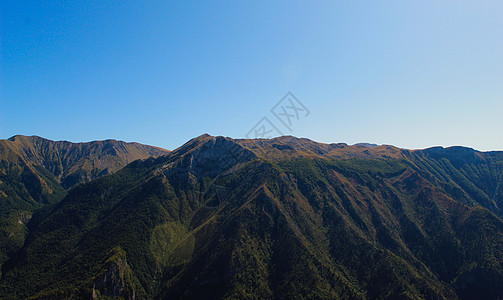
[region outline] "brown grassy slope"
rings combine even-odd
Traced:
[[[161,148],[135,143],[130,143],[114,140],[97,141],[82,143],[73,143],[66,141],[53,141],[35,136],[24,136],[18,135],[5,140],[0,140],[0,161],[5,161],[6,165],[30,166],[42,166],[53,174],[60,182],[65,189],[69,189],[79,183],[89,181],[100,176],[115,172],[129,163],[138,159],[145,159],[152,156],[157,156],[169,153],[169,151]]]

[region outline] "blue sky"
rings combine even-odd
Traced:
[[[503,150],[503,17],[503,1],[321,1],[313,3],[302,1],[231,1],[225,2],[163,1],[24,1],[1,1],[0,56],[0,139],[17,134],[37,135],[56,140],[85,141],[112,138],[145,143],[173,149],[195,136],[205,133],[241,138],[265,116],[283,133],[325,142],[368,142],[410,148],[421,148],[439,145],[466,145],[482,150]],[[270,110],[290,90],[310,113],[293,119],[289,131]]]

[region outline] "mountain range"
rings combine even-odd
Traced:
[[[0,293],[2,299],[108,299],[112,298],[135,299],[497,299],[503,296],[503,152],[481,152],[465,147],[436,148],[409,150],[386,145],[358,144],[326,144],[288,136],[271,139],[235,139],[202,135],[171,151],[149,146],[112,140],[78,144],[18,136],[0,142],[1,267]]]

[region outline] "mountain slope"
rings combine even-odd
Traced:
[[[501,200],[500,193],[503,157],[500,152],[484,153],[465,148],[440,148],[412,151],[386,146],[370,147],[315,143],[309,140],[286,137],[269,140],[240,140],[202,135],[165,156],[134,162],[116,173],[76,187],[43,218],[39,219],[24,246],[4,269],[0,291],[8,299],[28,297],[73,298],[112,296],[127,298],[199,299],[204,298],[253,298],[366,299],[385,298],[408,299],[493,299],[503,296],[503,221],[498,217]]]
[[[28,229],[27,225],[34,212],[46,205],[56,203],[64,197],[69,189],[81,183],[115,172],[136,159],[143,159],[168,153],[166,150],[136,143],[128,143],[112,140],[83,143],[73,143],[62,141],[57,142],[34,136],[15,136],[7,140],[0,140],[0,266],[6,260],[9,255],[21,247]]]
[[[53,141],[35,136],[21,136],[17,135],[7,140],[0,140],[0,160],[16,165],[34,165],[41,166],[53,174],[65,189],[69,189],[79,183],[86,182],[98,177],[117,171],[129,163],[138,159],[143,159],[168,153],[169,151],[156,147],[135,143],[128,143],[121,141],[111,140],[99,141],[84,143],[73,143],[65,141]]]

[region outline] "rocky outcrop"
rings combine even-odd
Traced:
[[[176,160],[165,166],[164,175],[168,177],[172,175],[189,173],[197,177],[213,177],[221,173],[230,169],[234,166],[240,163],[246,162],[256,157],[253,152],[243,147],[231,139],[223,137],[214,137],[207,135],[203,135],[189,142],[175,151],[173,158]]]
[[[134,277],[131,269],[127,262],[125,252],[120,247],[116,247],[111,251],[111,255],[105,262],[104,268],[100,275],[98,275],[94,281],[93,287],[91,291],[91,299],[98,299],[102,296],[115,297],[119,297],[130,300],[135,300],[135,290]]]

